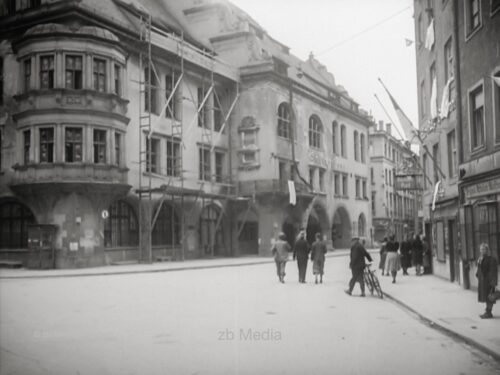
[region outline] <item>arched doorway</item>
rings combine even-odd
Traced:
[[[222,215],[220,208],[217,206],[212,204],[203,208],[200,217],[200,248],[204,250],[202,255],[212,255],[216,256],[224,254],[225,247],[224,243],[223,228],[222,222],[223,218],[218,216]]]
[[[333,246],[335,248],[350,248],[351,232],[351,225],[349,215],[345,208],[339,207],[335,212],[333,217],[331,231]]]
[[[307,241],[311,244],[314,242],[316,233],[320,233],[324,234],[328,232],[329,223],[328,216],[324,207],[320,204],[315,204],[312,209],[309,215],[306,230],[306,237]]]
[[[258,221],[258,217],[255,211],[252,209],[246,213],[242,212],[238,215],[237,222],[237,227],[239,230],[238,236],[239,254],[242,255],[254,255],[258,254],[259,248],[258,242],[259,234]]]
[[[165,245],[178,245],[180,238],[180,224],[178,216],[174,209],[171,205],[164,203],[162,206],[155,223],[152,234],[152,246]]]
[[[361,237],[366,237],[366,221],[364,213],[361,213],[358,218],[358,236]]]
[[[28,225],[37,223],[31,210],[22,204],[14,201],[10,201],[0,204],[0,248],[5,249],[20,249],[27,248],[28,244]]]

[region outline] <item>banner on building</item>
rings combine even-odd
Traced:
[[[290,180],[288,180],[289,197],[289,203],[293,205],[297,204],[296,203],[296,193],[294,181]]]

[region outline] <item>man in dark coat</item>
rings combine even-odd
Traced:
[[[401,254],[401,266],[403,270],[403,275],[408,275],[407,269],[411,267],[411,237],[412,236],[408,235],[407,236],[401,244],[400,252]]]
[[[298,268],[299,276],[299,283],[305,283],[305,279],[308,260],[309,254],[310,249],[309,244],[306,239],[305,232],[301,231],[299,234],[298,240],[295,242],[293,256],[293,260],[297,259]]]
[[[498,263],[496,259],[489,254],[489,246],[485,243],[480,244],[480,256],[477,262],[477,269],[476,276],[478,279],[478,301],[482,303],[486,303],[486,309],[484,314],[479,316],[483,319],[489,319],[493,317],[492,312],[494,301],[489,301],[488,296],[496,287],[498,280]]]
[[[363,276],[363,272],[366,265],[365,258],[370,262],[372,262],[372,259],[370,255],[361,243],[360,244],[359,238],[355,237],[353,240],[353,244],[350,251],[350,266],[352,274],[352,278],[349,282],[349,289],[345,291],[348,295],[352,295],[353,288],[356,282],[359,282],[361,290],[361,296],[364,297],[365,295],[365,288]]]

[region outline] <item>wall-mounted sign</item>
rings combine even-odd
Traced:
[[[108,210],[103,210],[101,214],[103,219],[107,219],[109,217],[109,213]]]
[[[398,190],[423,190],[420,182],[419,179],[415,178],[413,178],[415,177],[410,175],[406,176],[400,176],[396,175],[395,178],[395,189]]]

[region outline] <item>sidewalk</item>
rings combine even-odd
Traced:
[[[377,270],[377,275],[386,298],[390,299],[411,311],[431,327],[441,330],[454,337],[458,338],[492,356],[495,360],[500,361],[500,310],[498,302],[493,309],[494,319],[482,319],[478,316],[484,312],[485,304],[477,302],[477,292],[464,289],[459,285],[433,275],[415,276],[413,267],[407,276],[402,276],[402,271],[398,272],[396,283],[392,285],[392,277],[382,276]]]
[[[377,274],[386,298],[393,301],[407,309],[417,316],[426,324],[447,334],[459,339],[476,348],[490,355],[500,363],[500,304],[496,304],[493,310],[494,319],[484,320],[479,318],[479,314],[483,313],[485,305],[477,303],[477,295],[475,291],[464,290],[461,286],[435,276],[429,275],[418,277],[414,275],[414,269],[410,269],[410,276],[403,276],[399,271],[396,284],[391,284],[392,278]],[[0,269],[0,280],[11,279],[42,278],[72,277],[114,275],[166,272],[196,269],[203,269],[265,264],[274,262],[272,257],[253,257],[223,258],[217,258],[146,264],[133,264],[81,269],[43,270],[13,269]],[[333,252],[328,252],[327,257],[349,256],[349,249],[338,249]],[[378,264],[378,250],[369,250],[374,256],[374,264]]]

